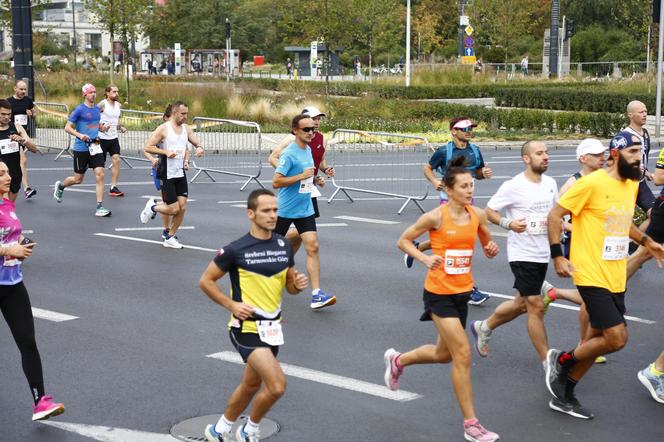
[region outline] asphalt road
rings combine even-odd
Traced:
[[[66,405],[66,413],[48,422],[59,426],[30,422],[31,403],[18,352],[6,325],[0,325],[0,370],[3,374],[0,399],[0,441],[168,441],[172,425],[195,416],[221,413],[226,399],[240,380],[242,365],[206,356],[233,351],[225,328],[228,313],[208,300],[197,286],[199,276],[220,247],[247,232],[248,222],[242,204],[253,184],[243,192],[238,189],[243,181],[227,175],[212,184],[203,176],[190,186],[190,201],[179,240],[197,248],[177,250],[162,248],[158,219],[147,224],[156,230],[117,230],[145,228],[137,218],[147,195],[156,195],[144,163],[122,171],[120,188],[126,192],[125,198],[106,198],[105,204],[114,214],[108,218],[95,218],[92,175],[80,187],[66,190],[61,205],[52,199],[52,184],[70,173],[71,161],[31,155],[29,177],[38,194],[33,200],[17,202],[18,215],[37,244],[33,257],[24,263],[25,281],[35,308],[78,317],[60,322],[36,318],[37,339],[44,367],[47,392]],[[414,204],[397,216],[401,201],[356,193],[354,204],[340,198],[331,204],[321,204],[320,239],[323,289],[339,298],[336,306],[315,313],[309,309],[307,293],[285,297],[285,343],[278,358],[293,367],[286,394],[267,416],[281,425],[274,441],[462,441],[461,417],[449,380],[450,366],[409,366],[402,377],[403,396],[390,395],[383,386],[383,353],[389,346],[403,351],[436,340],[433,324],[418,322],[425,269],[420,266],[407,271],[395,243],[400,233],[420,215]],[[577,388],[579,399],[597,415],[593,421],[581,421],[550,410],[541,365],[528,337],[524,316],[493,333],[490,356],[484,360],[473,353],[473,381],[476,410],[484,426],[501,434],[503,440],[530,441],[584,440],[589,441],[661,440],[663,407],[652,400],[635,376],[664,349],[661,293],[662,271],[649,262],[628,284],[628,314],[638,319],[629,322],[630,341],[623,351],[609,356],[607,365],[594,367]],[[502,236],[495,237],[503,252],[492,261],[480,256],[474,261],[474,273],[480,289],[506,296],[514,294]],[[476,202],[481,207],[504,180],[523,170],[517,151],[484,151],[496,178],[476,183]],[[578,341],[577,311],[553,306],[545,317],[551,347],[569,349]],[[578,168],[573,150],[552,151],[549,173],[560,184]],[[486,317],[503,299],[496,295],[483,306],[470,308],[469,322]],[[556,284],[571,288],[571,280],[560,281],[550,268],[549,279]],[[400,175],[393,167],[384,167],[385,178]],[[423,202],[427,210],[436,206],[435,195]],[[304,270],[304,254],[296,256],[296,266]],[[269,183],[271,170],[265,168],[260,180]],[[309,380],[301,375],[309,368]]]

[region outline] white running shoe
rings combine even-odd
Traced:
[[[476,350],[481,357],[487,357],[489,353],[489,342],[491,338],[491,332],[484,332],[482,329],[482,325],[483,321],[474,321],[471,327],[471,330],[474,337],[474,342]]]
[[[163,241],[163,246],[169,248],[179,249],[183,248],[183,245],[174,237],[176,236],[171,236],[167,239]]]
[[[143,224],[147,223],[150,219],[154,219],[157,213],[153,211],[152,208],[156,203],[155,199],[154,198],[150,198],[146,203],[145,208],[141,211],[140,215],[140,219]]]

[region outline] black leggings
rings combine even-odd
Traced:
[[[34,320],[32,314],[30,301],[25,285],[21,282],[15,285],[0,285],[0,309],[9,327],[21,354],[23,371],[27,379],[35,402],[44,395],[44,385],[41,361],[35,338]]]

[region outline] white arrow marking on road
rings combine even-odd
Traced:
[[[94,233],[95,236],[99,236],[111,238],[128,240],[137,242],[141,242],[153,244],[163,244],[163,241],[150,240],[146,239],[117,235],[102,233]],[[209,252],[218,252],[218,249],[212,249],[194,246],[184,245],[183,246],[184,249],[188,249],[204,251]]]
[[[320,371],[289,364],[280,363],[283,372],[287,375],[332,386],[362,393],[396,401],[404,402],[419,399],[421,395],[403,390],[395,391],[391,391],[383,385],[379,385],[347,377],[332,374]],[[227,351],[207,355],[206,357],[240,365],[245,365],[238,353]]]
[[[113,230],[118,231],[142,231],[163,230],[163,227],[133,227],[131,228],[116,228]],[[181,226],[177,229],[180,230],[191,230],[195,229],[195,226]]]
[[[40,423],[63,430],[71,432],[103,442],[171,442],[178,440],[167,434],[156,433],[120,428],[72,423],[56,421],[40,421]]]
[[[79,317],[56,312],[42,309],[33,307],[32,308],[33,317],[41,319],[48,320],[54,322],[62,322],[77,319]]]
[[[378,224],[387,224],[391,225],[396,224],[400,224],[400,222],[383,220],[367,218],[348,216],[336,216],[335,219],[341,219],[345,220],[362,222]]]
[[[625,319],[631,321],[645,324],[652,325],[656,323],[656,321],[625,315]],[[581,309],[577,306],[573,306],[564,304],[558,304],[554,302],[548,305],[552,307],[570,310],[578,311]],[[514,299],[514,296],[497,293],[485,291],[482,292],[499,298],[508,299]]]

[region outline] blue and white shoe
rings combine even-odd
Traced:
[[[232,435],[228,432],[222,433],[218,433],[215,429],[214,425],[210,424],[205,428],[204,435],[208,442],[233,442]]]
[[[404,254],[404,263],[407,269],[408,268],[412,268],[414,262],[414,258],[411,256],[407,254]],[[414,246],[417,247],[419,246],[419,242],[415,241],[412,241]]]
[[[244,425],[239,427],[238,428],[236,432],[236,442],[259,442],[260,437],[258,432],[254,433],[246,433],[244,430],[245,426]]]
[[[473,305],[481,305],[491,297],[489,295],[482,292],[476,287],[473,287],[473,290],[469,301],[468,304]]]
[[[310,305],[311,309],[320,309],[325,307],[334,305],[336,302],[336,296],[331,296],[327,294],[320,289],[316,295],[312,295],[312,299]]]
[[[640,382],[644,385],[651,395],[654,400],[660,403],[664,403],[664,376],[656,376],[652,374],[650,366],[647,366],[646,368],[638,372],[637,376]]]

